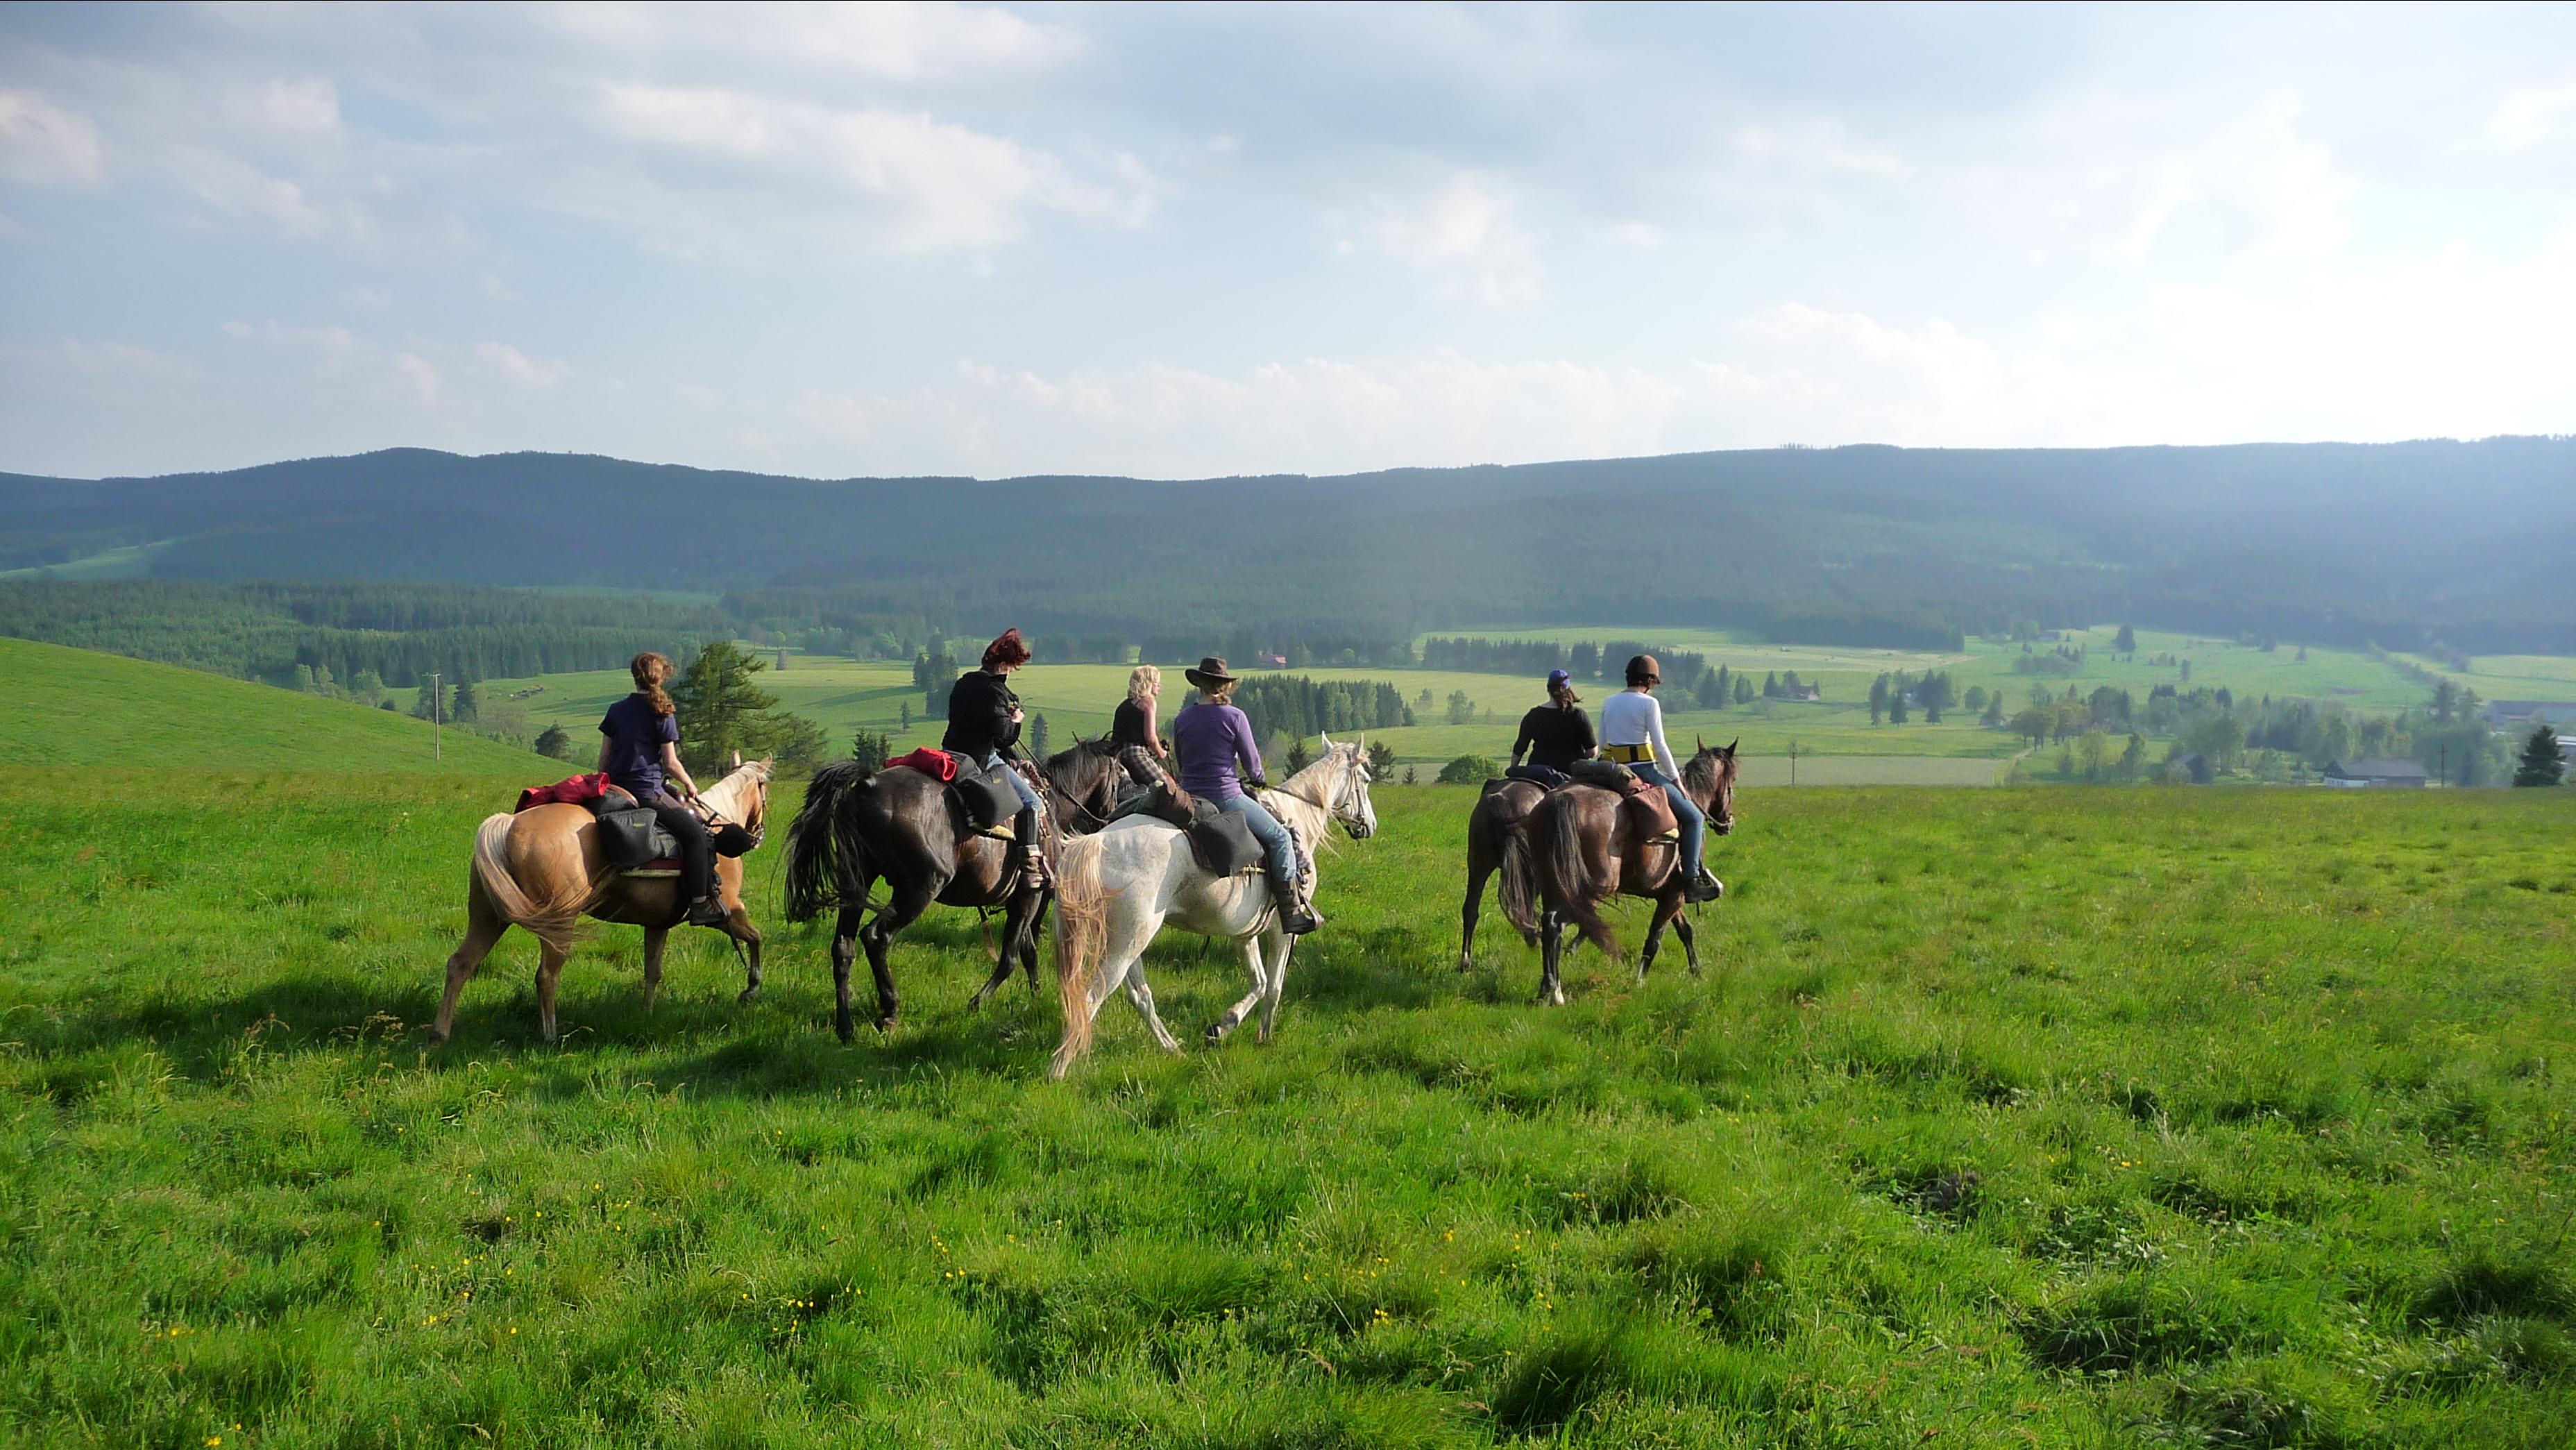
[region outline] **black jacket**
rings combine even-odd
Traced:
[[[978,669],[961,675],[952,688],[948,708],[948,724],[940,748],[951,753],[965,755],[978,765],[996,751],[1006,751],[1017,743],[1021,727],[1009,717],[1020,704],[1005,677]]]

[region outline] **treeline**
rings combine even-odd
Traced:
[[[433,671],[452,681],[614,668],[644,649],[674,653],[697,641],[731,633],[721,610],[636,596],[612,596],[430,584],[231,584],[147,579],[118,581],[0,583],[0,633],[164,662],[296,688],[319,678],[350,682],[367,675],[382,687],[412,688]]]
[[[1376,681],[1318,681],[1302,676],[1263,675],[1244,678],[1235,690],[1234,701],[1249,717],[1257,739],[1279,736],[1300,740],[1321,734],[1413,725],[1417,717],[1396,684]]]

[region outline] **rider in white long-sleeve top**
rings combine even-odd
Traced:
[[[1701,858],[1705,834],[1705,815],[1682,789],[1679,780],[1680,762],[1666,741],[1661,708],[1650,692],[1660,682],[1659,665],[1651,655],[1639,655],[1628,661],[1625,672],[1626,688],[1605,700],[1600,709],[1604,757],[1627,766],[1640,777],[1664,788],[1679,826],[1680,858],[1691,873],[1685,899],[1695,901],[1716,899],[1723,889],[1708,873]]]

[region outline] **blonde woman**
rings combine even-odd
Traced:
[[[1158,760],[1168,759],[1167,753],[1159,737],[1157,718],[1161,680],[1160,670],[1152,664],[1140,664],[1131,672],[1125,698],[1114,711],[1111,739],[1113,747],[1121,749],[1131,746],[1142,749]]]

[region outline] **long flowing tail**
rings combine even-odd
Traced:
[[[786,917],[791,922],[803,923],[828,910],[835,910],[857,893],[867,854],[866,844],[849,820],[848,801],[871,786],[879,770],[867,761],[836,761],[814,773],[804,801],[790,827],[786,855]]]
[[[497,812],[486,819],[478,829],[473,847],[471,871],[474,882],[505,919],[529,931],[558,952],[569,952],[578,938],[581,913],[591,904],[588,882],[582,883],[579,893],[563,892],[542,900],[528,894],[510,873],[506,857],[506,844],[515,816]]]
[[[1506,918],[1525,940],[1534,938],[1538,928],[1538,885],[1525,823],[1503,833],[1498,890],[1499,901]]]
[[[1106,947],[1108,891],[1102,876],[1103,839],[1096,834],[1068,840],[1056,859],[1057,907],[1051,927],[1059,977],[1059,994],[1064,1020],[1064,1035],[1050,1067],[1050,1078],[1062,1078],[1073,1062],[1088,1051],[1092,1038],[1091,986]]]
[[[1585,860],[1585,849],[1572,801],[1559,800],[1547,813],[1549,837],[1545,849],[1535,853],[1540,886],[1550,904],[1576,925],[1583,938],[1614,960],[1620,955],[1615,932],[1600,915]]]

